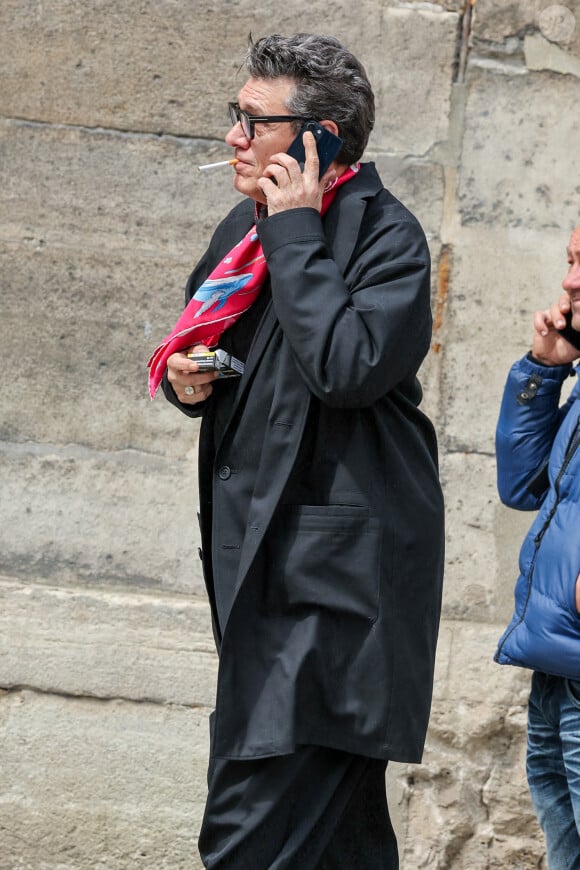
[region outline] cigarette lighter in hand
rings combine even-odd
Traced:
[[[210,351],[202,353],[190,353],[186,356],[197,363],[199,371],[218,371],[221,377],[240,377],[244,370],[244,363],[223,350],[218,348],[214,351]]]

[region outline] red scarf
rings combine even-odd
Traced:
[[[222,333],[231,326],[255,301],[266,279],[268,268],[256,230],[255,224],[245,236],[214,269],[202,285],[197,289],[171,332],[154,351],[147,364],[149,368],[149,393],[153,399],[165,372],[167,361],[170,355],[196,344],[203,344],[209,347],[216,346]],[[335,197],[339,187],[355,176],[359,169],[358,164],[347,169],[323,195],[321,215],[325,214]]]

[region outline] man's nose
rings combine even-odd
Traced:
[[[580,260],[573,263],[563,281],[562,284],[563,289],[568,292],[580,290]]]
[[[232,147],[248,147],[250,141],[244,133],[241,122],[237,121],[229,130],[225,137],[226,144]]]

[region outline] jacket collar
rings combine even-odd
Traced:
[[[325,232],[332,248],[335,261],[341,273],[344,273],[351,257],[359,234],[359,229],[368,201],[376,195],[384,188],[373,163],[361,164],[358,174],[340,189],[334,202],[326,215],[324,223]]]

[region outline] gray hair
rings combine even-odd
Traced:
[[[287,102],[288,112],[313,120],[333,120],[337,125],[344,145],[337,159],[341,162],[350,164],[359,160],[367,144],[375,119],[374,95],[364,67],[335,37],[301,33],[286,37],[276,34],[260,38],[255,44],[250,34],[246,63],[247,70],[252,78],[272,79],[287,77],[294,80],[296,85]]]

